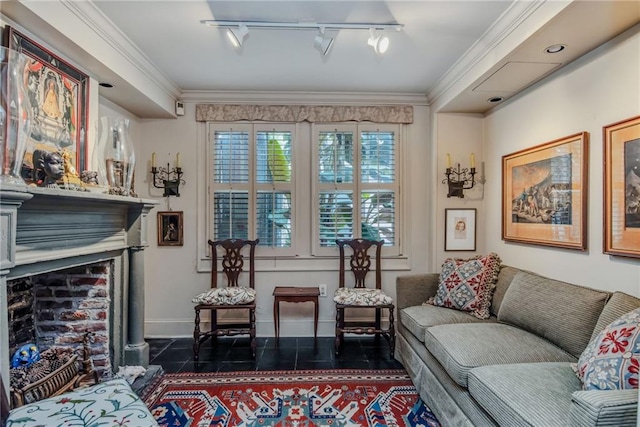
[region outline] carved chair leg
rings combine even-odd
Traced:
[[[255,360],[256,354],[256,349],[257,345],[256,340],[256,328],[255,309],[250,309],[249,313],[250,317],[250,343],[252,354],[252,356]]]
[[[381,331],[381,317],[382,309],[380,308],[376,308],[375,311],[375,327],[376,331]],[[376,332],[375,335],[375,341],[376,345],[378,345],[380,341],[380,332]]]
[[[395,338],[394,316],[394,306],[392,305],[389,309],[389,330],[390,352],[390,356],[393,360],[394,357],[395,347],[395,342],[396,336]]]
[[[194,361],[198,361],[199,357],[200,339],[200,309],[195,308],[195,325],[193,335],[193,357]]]
[[[343,331],[342,333],[344,314],[344,308],[336,308],[336,319],[335,336],[336,334],[335,341],[335,355],[339,355],[341,348],[343,337]]]

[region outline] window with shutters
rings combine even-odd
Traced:
[[[263,254],[270,250],[277,254],[288,255],[293,251],[294,233],[293,210],[295,205],[294,200],[292,165],[293,160],[292,149],[295,138],[295,127],[291,125],[254,125],[250,124],[224,125],[211,124],[209,128],[209,150],[210,168],[209,203],[210,215],[209,234],[213,240],[232,238],[251,239],[260,238],[259,245]]]
[[[399,183],[396,167],[398,126],[354,125],[314,125],[314,167],[313,191],[315,206],[314,231],[314,253],[318,255],[328,255],[334,253],[335,239],[364,238],[384,241],[384,252],[388,255],[399,254],[399,246],[397,236]]]

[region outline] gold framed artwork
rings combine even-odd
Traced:
[[[71,163],[79,173],[88,168],[86,141],[89,85],[89,77],[59,57],[8,25],[6,29],[6,43],[9,48],[20,51],[29,58],[24,72],[33,119],[22,169],[23,178],[28,184],[35,181],[33,174],[34,169],[33,160],[33,152],[57,152],[69,157]]]
[[[548,246],[585,251],[587,247],[588,152],[588,132],[582,132],[506,155],[502,157],[502,240],[512,242]]]
[[[157,213],[158,239],[158,246],[183,246],[183,211],[162,211]]]
[[[640,116],[632,118],[603,127],[604,155],[604,243],[603,252],[607,254],[629,257],[640,258]]]
[[[445,251],[476,251],[476,208],[472,209],[445,209]]]

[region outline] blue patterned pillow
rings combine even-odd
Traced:
[[[577,369],[577,375],[582,380],[584,390],[638,389],[638,376],[640,364],[640,307],[622,316],[610,324],[591,341],[579,358]]]
[[[449,258],[444,262],[440,276],[438,289],[435,297],[429,299],[427,303],[435,305],[470,312],[477,318],[485,319],[490,317],[490,307],[493,294],[500,269],[501,261],[497,254],[491,253],[485,256],[481,255],[467,260]]]

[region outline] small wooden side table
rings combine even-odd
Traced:
[[[274,309],[273,307],[276,341],[279,341],[279,308],[280,302],[291,302],[295,303],[306,302],[314,302],[314,339],[317,339],[318,314],[319,313],[318,304],[318,299],[320,292],[318,287],[300,287],[278,286],[273,290],[274,302]]]

